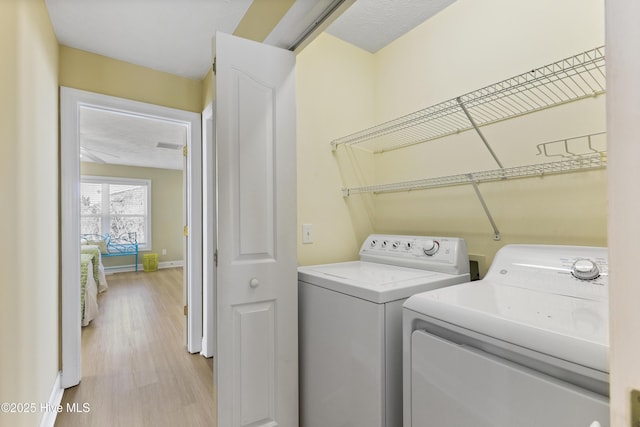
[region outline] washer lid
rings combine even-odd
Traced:
[[[438,319],[448,323],[514,344],[604,372],[608,372],[608,302],[546,292],[494,283],[485,279],[415,295],[405,302],[404,308],[429,317]]]
[[[453,284],[469,281],[469,274],[454,275],[423,270],[363,261],[353,261],[340,263],[298,267],[298,280],[377,303],[383,303],[406,298],[416,293],[426,291]]]

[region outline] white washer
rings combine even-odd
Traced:
[[[508,245],[498,252],[489,271],[483,280],[414,295],[405,302],[403,311],[404,427],[456,427],[461,426],[492,427],[533,426],[570,427],[609,426],[608,387],[608,261],[606,248],[568,246]]]
[[[451,238],[384,235],[370,235],[360,249],[360,261],[299,267],[300,419],[302,427],[399,427],[402,421],[402,305],[406,298],[415,293],[469,281],[469,261],[464,239]]]

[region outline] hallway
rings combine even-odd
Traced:
[[[87,426],[214,426],[213,360],[187,353],[184,343],[184,319],[182,305],[182,268],[172,268],[149,273],[118,273],[107,277],[109,289],[98,298],[100,310],[98,317],[82,330],[82,381],[80,385],[65,391],[62,401],[63,412],[57,415],[56,427]],[[76,412],[66,412],[73,408]]]

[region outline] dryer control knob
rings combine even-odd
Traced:
[[[572,267],[571,271],[573,276],[581,280],[591,280],[596,279],[601,274],[597,265],[594,261],[587,259],[580,259],[575,261]]]
[[[439,248],[439,244],[437,241],[433,240],[429,240],[424,242],[423,250],[424,254],[428,256],[432,256],[434,255],[438,252]]]

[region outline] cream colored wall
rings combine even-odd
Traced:
[[[148,251],[141,252],[141,254],[152,252],[158,253],[160,262],[173,261],[183,261],[183,171],[165,169],[137,167],[81,162],[81,174],[89,175],[127,178],[150,179],[151,183],[152,248]],[[133,260],[129,257],[112,257],[103,259],[105,267],[127,265],[131,265]],[[167,254],[162,256],[161,249],[167,249]],[[142,263],[142,255],[137,262]]]
[[[297,55],[296,75],[297,87],[297,141],[298,205],[298,262],[303,265],[341,261],[356,258],[361,241],[373,230],[373,214],[370,204],[357,199],[343,199],[340,190],[344,179],[353,180],[353,158],[346,155],[337,160],[329,146],[331,140],[373,123],[374,93],[373,56],[330,35],[322,34]],[[301,227],[305,222],[314,226],[314,243],[302,245],[301,240]],[[371,175],[371,159],[359,159],[357,175],[367,177]]]
[[[203,80],[193,80],[87,52],[64,46],[60,46],[60,85],[102,94],[124,98],[194,112],[201,113],[203,109]]]
[[[273,29],[287,12],[295,1],[293,0],[253,0],[250,6],[241,20],[238,24],[233,34],[247,39],[258,41],[262,41],[271,33]]]
[[[463,94],[521,73],[604,44],[604,0],[570,0],[559,2],[549,0],[534,2],[495,0],[482,1],[459,0],[442,12],[376,54],[375,63],[376,122],[382,122]],[[482,262],[481,272],[486,271],[498,249],[508,243],[572,244],[606,246],[606,172],[592,172],[482,184],[480,188],[503,238],[497,242],[492,239],[493,231],[471,186],[379,195],[374,197],[375,228],[377,232],[460,236],[466,239],[471,254]],[[540,163],[535,144],[564,138],[605,131],[605,96],[594,98],[483,128],[483,132],[502,163],[511,166]],[[382,183],[449,175],[499,168],[473,130],[462,134],[375,156],[375,182]]]
[[[564,0],[560,2],[549,0],[530,2],[522,0],[485,0],[481,2],[470,0],[458,0],[447,8],[376,54],[377,78],[376,90],[378,94],[377,119],[383,121],[451,98],[569,56],[604,44],[604,0]]]
[[[0,175],[1,220],[0,267],[0,337],[2,344],[0,355],[0,402],[34,402],[38,404],[47,402],[59,369],[58,344],[59,253],[58,216],[58,89],[57,85],[58,47],[45,5],[43,0],[5,0],[0,3],[0,94]],[[0,414],[0,424],[15,426],[38,426],[43,415],[39,412],[26,414]]]
[[[215,78],[212,69],[211,69],[204,78],[202,82],[202,86],[203,102],[201,112],[210,104],[212,103],[215,98]]]

